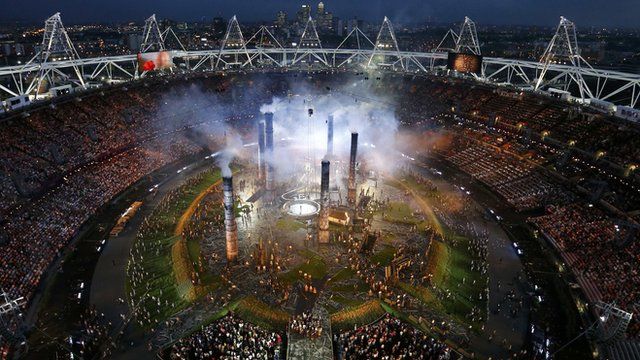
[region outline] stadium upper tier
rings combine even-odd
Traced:
[[[5,98],[5,109],[15,108],[31,101],[112,83],[135,80],[164,72],[180,73],[225,70],[248,70],[272,69],[392,71],[460,76],[469,76],[481,82],[504,86],[513,86],[523,90],[543,93],[569,100],[597,106],[606,111],[638,121],[640,114],[636,109],[640,98],[640,75],[593,68],[580,55],[574,24],[563,17],[540,61],[530,61],[490,57],[480,58],[478,69],[468,73],[466,67],[451,67],[450,53],[464,53],[480,56],[480,46],[473,22],[467,18],[458,33],[451,31],[453,41],[448,48],[443,43],[431,52],[402,51],[398,46],[391,22],[385,18],[374,42],[356,26],[336,48],[323,48],[312,18],[308,20],[300,40],[291,47],[282,46],[265,25],[250,37],[244,37],[236,17],[231,19],[219,49],[191,51],[186,49],[167,49],[164,41],[173,33],[160,29],[154,15],[146,20],[140,54],[83,59],[79,57],[64,28],[59,13],[46,20],[41,50],[27,64],[0,68],[0,98]]]

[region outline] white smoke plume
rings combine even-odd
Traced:
[[[367,160],[367,165],[381,171],[392,171],[399,163],[400,154],[396,149],[396,136],[398,129],[398,122],[395,115],[395,102],[392,97],[379,95],[385,91],[378,91],[365,80],[357,80],[342,87],[323,91],[311,86],[294,85],[291,94],[286,97],[274,97],[271,102],[261,107],[261,113],[274,112],[274,133],[275,149],[272,163],[279,177],[298,171],[301,164],[310,159],[317,167],[326,153],[327,139],[327,121],[329,114],[334,116],[334,153],[337,159],[347,160],[349,154],[351,133],[359,132],[358,158]],[[309,108],[314,112],[310,117]]]

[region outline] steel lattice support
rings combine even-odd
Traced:
[[[235,15],[230,20],[224,37],[216,63],[216,68],[218,68],[221,61],[227,66],[234,65],[243,66],[247,64],[251,66],[251,58],[248,53],[245,41],[239,24]],[[224,49],[235,50],[232,57],[233,61],[230,62],[223,60]],[[241,61],[240,56],[244,56],[245,59]]]
[[[14,299],[10,298],[8,294],[3,290],[0,289],[0,336],[13,345],[18,345],[26,340],[22,332],[23,328],[23,323],[21,313],[21,308],[25,306],[26,300],[22,297]]]
[[[314,21],[310,15],[306,24],[290,65],[294,65],[305,58],[314,58],[326,66],[330,66],[327,60],[326,53],[322,49],[321,42]],[[313,50],[320,50],[319,52]]]
[[[539,90],[546,85],[551,85],[559,81],[563,81],[563,88],[568,91],[570,83],[575,83],[578,87],[581,99],[594,98],[581,73],[579,70],[585,65],[588,69],[592,67],[581,56],[578,48],[575,24],[562,16],[554,35],[548,45],[540,60],[541,69],[535,83],[535,90]],[[569,71],[558,72],[555,76],[545,83],[545,77],[551,69],[550,64],[566,63],[571,65]]]
[[[619,308],[613,303],[605,303],[599,302],[595,305],[599,318],[593,335],[595,336],[598,343],[608,344],[614,342],[623,338],[625,333],[632,318],[632,314]]]
[[[143,40],[140,47],[140,52],[142,53],[150,51],[165,51],[165,45],[163,37],[156,19],[156,15],[154,14],[145,20],[145,25],[143,31]]]
[[[75,63],[80,58],[69,37],[62,23],[60,13],[56,13],[45,21],[44,33],[40,52],[33,57],[25,66],[37,64],[38,68],[38,75],[31,82],[25,93],[30,93],[35,92],[36,99],[42,92],[45,81],[49,85],[53,85],[58,82],[57,77],[63,81],[70,80],[83,87],[85,86],[81,67]],[[76,78],[71,79],[67,74],[59,71],[56,66],[49,66],[59,60],[70,60]]]
[[[399,63],[402,70],[406,70],[405,62],[402,56],[401,57],[396,37],[391,23],[387,17],[384,17],[384,19],[376,39],[375,45],[368,62],[366,66],[370,67],[373,65],[378,66],[382,65],[392,67],[390,68],[395,68],[396,63]],[[394,57],[395,61],[391,62],[387,62],[389,53],[395,53]]]
[[[475,23],[468,17],[465,18],[458,35],[455,44],[455,52],[460,53],[469,53],[477,55],[481,55],[480,45],[478,39]]]
[[[239,48],[225,45],[222,49],[206,50],[182,50],[172,51],[172,58],[197,62],[189,71],[215,70],[219,58],[246,58],[241,65],[244,69],[268,66],[275,68],[308,69],[310,65],[327,69],[352,67],[357,70],[375,63],[371,58],[397,58],[395,64],[402,62],[404,67],[397,66],[392,70],[430,72],[446,66],[447,54],[440,51],[428,52],[416,52],[402,51],[396,48],[395,35],[392,31],[383,31],[377,44],[391,44],[391,49],[381,49],[357,28],[351,31],[338,47],[330,49],[322,48],[313,20],[309,18],[300,43],[294,48],[284,48],[267,28],[263,27]],[[637,108],[640,103],[640,75],[608,70],[595,69],[580,58],[575,37],[575,26],[564,17],[541,61],[530,61],[490,57],[483,57],[482,75],[475,78],[479,81],[497,84],[509,84],[527,90],[540,91],[551,85],[563,85],[582,100],[596,99]],[[0,93],[6,97],[26,95],[31,96],[37,95],[43,79],[54,80],[58,83],[84,87],[85,79],[114,82],[137,80],[137,61],[136,54],[83,59],[79,58],[56,13],[45,24],[44,49],[62,49],[71,55],[55,57],[55,61],[40,62],[51,57],[52,51],[39,53],[26,65],[0,67]],[[144,32],[152,38],[150,29],[157,28],[157,23],[152,15]],[[450,35],[462,49],[467,41],[451,30]],[[240,31],[229,31],[229,38],[241,38]],[[160,33],[158,28],[159,37],[164,40],[171,32]],[[469,44],[478,44],[476,39]],[[233,30],[238,23],[233,22]],[[565,61],[558,60],[562,55]]]

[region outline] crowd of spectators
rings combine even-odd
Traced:
[[[640,252],[640,246],[636,240],[626,245],[621,244],[625,236],[626,229],[617,225],[602,211],[591,204],[577,203],[565,206],[550,206],[546,215],[529,219],[554,245],[559,251],[567,265],[572,269],[579,283],[590,301],[614,302],[623,309],[633,312],[634,307],[640,300],[640,295],[637,290],[640,286],[640,271],[637,265]],[[637,335],[640,330],[640,324],[636,320],[632,326],[631,333]]]
[[[518,211],[528,210],[541,207],[559,195],[562,191],[559,186],[549,182],[531,163],[523,159],[519,159],[514,156],[501,150],[484,144],[457,138],[452,147],[448,150],[447,155],[448,160],[473,177],[490,187]]]
[[[403,94],[397,114],[403,126],[429,128],[443,126],[457,133],[475,131],[475,136],[484,141],[539,162],[543,165],[551,165],[566,178],[580,177],[607,182],[607,202],[628,213],[639,209],[640,199],[640,173],[636,170],[640,163],[640,125],[579,106],[574,106],[542,96],[455,79],[417,79],[413,77],[404,77],[403,87],[398,87],[398,92]],[[516,198],[522,195],[517,191],[513,194],[509,188],[503,190],[506,195]],[[550,191],[545,185],[540,191]],[[535,179],[526,183],[535,183],[539,180]],[[528,198],[525,202],[537,203]]]
[[[0,255],[0,285],[12,298],[21,296],[30,299],[51,263],[62,253],[83,223],[112,198],[150,173],[164,166],[207,149],[215,140],[201,134],[203,128],[213,122],[226,120],[227,112],[221,111],[221,115],[209,116],[204,112],[195,115],[195,109],[203,108],[207,104],[198,104],[187,109],[185,104],[173,103],[169,106],[168,96],[177,98],[190,94],[193,90],[179,82],[168,84],[164,81],[156,80],[150,83],[138,84],[136,88],[121,87],[47,106],[0,120]],[[230,95],[218,90],[227,80],[222,78],[200,79],[200,87],[221,97]],[[246,112],[239,111],[236,116],[249,116]],[[202,96],[201,102],[208,97]]]
[[[203,328],[189,337],[181,339],[166,351],[166,359],[209,359],[232,360],[273,360],[284,359],[284,343],[280,334],[264,330],[250,323],[243,321],[232,314],[226,316]]]
[[[435,360],[456,358],[446,345],[393,317],[386,315],[383,319],[373,324],[360,327],[352,331],[347,331],[335,336],[335,344],[334,349],[337,359],[399,359],[424,359]]]
[[[556,245],[568,266],[575,272],[581,285],[590,301],[616,302],[618,306],[637,315],[640,274],[637,270],[640,251],[636,240],[622,245],[626,229],[615,224],[640,220],[640,174],[634,169],[640,161],[640,128],[637,124],[578,106],[573,106],[539,96],[457,80],[449,79],[442,81],[423,81],[413,88],[403,102],[410,105],[405,112],[423,113],[422,119],[431,118],[424,123],[446,129],[445,134],[450,135],[442,144],[436,143],[442,132],[433,137],[434,147],[452,163],[486,185],[509,202],[517,210],[547,209],[547,215],[530,219],[532,223]],[[635,337],[640,333],[640,322],[632,321],[630,333]],[[416,121],[407,121],[407,125],[420,124]],[[433,109],[443,111],[433,116]],[[401,113],[400,118],[412,119]]]
[[[297,333],[309,338],[317,338],[322,336],[322,319],[317,315],[313,313],[309,312],[305,312],[301,314],[292,317],[289,328],[291,332]]]

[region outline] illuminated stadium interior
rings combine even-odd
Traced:
[[[451,34],[453,43],[425,53],[401,51],[391,21],[385,17],[369,48],[323,47],[312,18],[305,24],[297,47],[281,46],[265,26],[255,34],[243,34],[236,16],[230,19],[219,50],[201,51],[165,47],[166,34],[153,15],[145,23],[139,54],[80,59],[57,14],[47,20],[42,40],[52,39],[29,64],[0,67],[0,160],[0,358],[324,359],[411,358],[623,359],[640,357],[640,266],[639,116],[640,75],[593,68],[576,53],[567,54],[566,44],[577,45],[574,24],[563,17],[539,62],[483,56],[473,20],[468,18]]]

